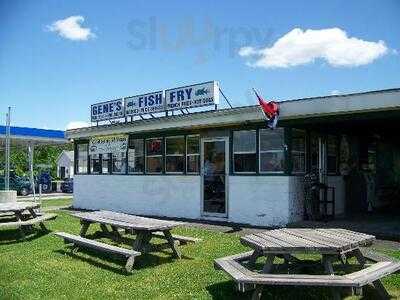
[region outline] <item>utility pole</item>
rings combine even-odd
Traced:
[[[10,174],[10,125],[11,111],[11,107],[8,107],[8,112],[6,116],[6,140],[5,147],[6,145],[5,165],[5,190],[7,191],[9,190]]]

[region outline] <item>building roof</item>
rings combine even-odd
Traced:
[[[101,125],[84,128],[69,130],[66,133],[67,138],[85,138],[96,135],[100,135],[122,133],[141,133],[162,130],[205,128],[226,126],[238,124],[251,123],[258,123],[263,121],[264,117],[258,105],[251,106],[237,107],[233,108],[199,112],[139,120],[133,122]],[[280,122],[286,121],[356,114],[370,112],[389,111],[396,110],[400,111],[400,88],[357,93],[288,100],[280,102]]]
[[[31,142],[35,144],[42,144],[61,143],[65,143],[68,141],[65,137],[65,132],[61,130],[54,130],[34,128],[10,126],[11,140],[16,140],[20,143],[26,143]],[[6,126],[0,125],[0,141],[3,142],[5,138],[6,134]]]
[[[74,151],[71,151],[63,150],[58,157],[56,161],[57,161],[57,164],[62,156],[66,156],[69,161],[72,162],[74,161]]]

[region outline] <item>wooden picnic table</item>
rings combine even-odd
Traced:
[[[57,216],[53,214],[38,215],[35,211],[35,209],[39,208],[41,204],[34,202],[7,202],[3,203],[0,203],[0,228],[5,227],[11,227],[15,226],[19,228],[23,239],[25,236],[24,227],[32,226],[37,223],[39,224],[42,230],[47,230],[43,222],[46,220],[55,218]],[[10,221],[4,222],[4,217],[10,218],[10,215],[15,217],[16,221]]]
[[[121,236],[118,229],[124,229],[126,233],[136,235],[132,248],[135,251],[143,253],[169,248],[171,249],[175,257],[181,258],[181,254],[177,246],[171,233],[171,230],[182,223],[177,222],[144,217],[109,211],[96,211],[92,212],[84,212],[74,213],[73,215],[81,220],[81,227],[80,236],[85,237],[90,225],[95,223],[99,224],[102,231],[107,235],[121,240]],[[150,241],[153,237],[164,238],[167,242],[167,243],[155,245],[151,245]]]
[[[374,236],[344,229],[297,229],[283,228],[247,235],[241,238],[241,243],[255,249],[249,260],[249,265],[253,267],[258,257],[265,256],[266,260],[263,268],[262,273],[267,274],[272,272],[274,268],[274,257],[284,257],[285,263],[301,264],[301,260],[293,256],[293,254],[310,253],[316,253],[322,256],[322,261],[326,274],[334,275],[333,262],[340,260],[344,263],[350,257],[355,257],[361,266],[365,265],[366,259],[360,250],[360,247],[369,245],[375,240]],[[374,285],[381,294],[387,294],[380,280],[375,280]]]

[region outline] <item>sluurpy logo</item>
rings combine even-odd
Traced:
[[[197,89],[195,93],[196,96],[199,96],[206,95],[210,92],[205,88],[200,88],[202,89]]]

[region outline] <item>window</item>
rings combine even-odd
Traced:
[[[100,155],[98,154],[94,154],[90,155],[90,172],[93,174],[99,174],[101,172]]]
[[[166,156],[165,160],[166,164],[166,173],[183,173],[184,169],[185,142],[184,136],[179,137],[167,137],[165,140],[165,152]]]
[[[319,169],[319,137],[316,133],[312,133],[310,137],[310,159],[311,157],[310,166],[310,170],[308,171],[314,171]]]
[[[126,153],[124,152],[119,152],[117,153],[113,153],[112,156],[112,173],[115,174],[125,174],[126,170]]]
[[[259,143],[259,169],[261,173],[274,172],[284,172],[284,132],[282,128],[277,128],[273,130],[267,129],[260,129]]]
[[[84,174],[88,172],[88,144],[77,144],[77,148],[78,156],[77,154],[78,159],[77,166],[77,173],[80,174]]]
[[[256,173],[256,130],[244,130],[242,131],[233,131],[233,141],[234,171],[236,173]]]
[[[128,173],[143,173],[144,169],[144,152],[143,154],[144,147],[144,143],[143,139],[132,139],[129,141],[128,156]]]
[[[106,174],[110,173],[109,170],[109,164],[110,158],[110,154],[102,154],[102,174]]]
[[[162,143],[162,138],[152,138],[146,140],[146,173],[150,173],[161,174],[163,170],[163,164]]]
[[[200,152],[199,150],[200,146],[199,136],[187,136],[187,145],[186,143],[187,155],[186,160],[187,170],[186,170],[188,174],[199,174]]]
[[[293,129],[292,132],[292,149],[291,153],[292,157],[292,172],[295,173],[304,173],[305,171],[306,152],[305,151],[306,138],[306,134],[304,130]]]
[[[338,140],[336,136],[328,136],[327,139],[327,173],[330,174],[336,174],[337,172],[338,158],[337,159],[338,149]]]

